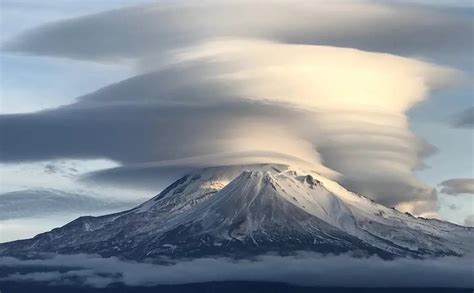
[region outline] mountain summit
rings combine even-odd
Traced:
[[[321,176],[314,171],[284,165],[267,164],[263,165],[232,166],[205,168],[182,177],[151,199],[133,209],[118,213],[97,217],[81,217],[60,228],[41,234],[29,239],[0,244],[0,255],[31,256],[39,253],[52,252],[67,254],[82,253],[93,253],[105,256],[118,256],[131,259],[142,259],[162,256],[177,257],[194,257],[216,255],[241,257],[270,252],[285,254],[303,250],[325,253],[341,253],[350,252],[362,255],[376,254],[388,258],[400,256],[422,257],[427,256],[462,255],[468,253],[474,238],[474,229],[437,220],[418,218],[381,205],[365,197],[348,191],[335,182]]]

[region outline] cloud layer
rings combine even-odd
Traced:
[[[1,160],[5,162],[38,161],[64,158],[87,159],[105,158],[119,162],[122,166],[90,175],[87,179],[120,182],[153,190],[161,187],[168,178],[195,167],[241,163],[303,163],[313,165],[319,172],[338,180],[350,189],[364,194],[384,204],[401,208],[419,215],[432,215],[436,210],[436,191],[415,178],[413,172],[433,149],[410,131],[406,112],[429,96],[430,91],[450,85],[460,75],[453,70],[395,54],[418,56],[422,52],[430,52],[429,56],[470,52],[473,44],[462,35],[473,28],[463,15],[443,14],[436,10],[358,2],[301,3],[297,5],[282,1],[268,5],[236,0],[225,5],[211,1],[197,4],[184,3],[152,5],[121,9],[53,23],[31,30],[4,44],[3,49],[10,52],[105,62],[130,59],[136,64],[137,76],[79,98],[76,104],[31,114],[0,115]]]
[[[234,280],[283,282],[292,284],[310,286],[367,287],[429,287],[472,288],[474,284],[472,277],[472,258],[447,257],[426,260],[400,259],[385,261],[376,257],[364,258],[355,258],[348,255],[330,256],[322,256],[314,253],[302,252],[293,256],[262,255],[250,260],[233,260],[225,258],[206,258],[180,261],[161,265],[148,263],[125,262],[115,258],[103,258],[87,255],[59,255],[43,260],[21,260],[9,257],[0,258],[2,266],[20,271],[1,276],[0,281],[35,282],[45,282],[58,285],[76,283],[93,287],[103,287],[116,282],[131,286],[151,286],[161,284],[181,284],[202,282]]]
[[[100,212],[121,211],[132,207],[140,203],[135,201],[127,202],[113,201],[100,198],[95,198],[86,194],[74,194],[63,192],[56,190],[39,190],[27,190],[4,193],[0,194],[0,221],[19,218],[39,217],[47,215],[80,213],[91,212]]]
[[[54,159],[63,157],[84,158],[108,158],[127,165],[180,160],[189,161],[188,167],[198,159],[220,154],[220,160],[202,161],[203,166],[229,164],[227,157],[242,154],[239,159],[240,163],[290,163],[296,159],[318,167],[321,172],[335,176],[327,167],[342,175],[339,179],[351,188],[388,205],[417,201],[422,205],[406,208],[418,214],[433,210],[432,205],[436,198],[431,189],[414,179],[412,172],[427,152],[426,145],[410,132],[405,113],[412,105],[426,98],[429,90],[443,85],[456,75],[454,71],[407,58],[335,47],[293,45],[251,40],[223,40],[174,51],[173,60],[167,68],[138,76],[80,98],[77,103],[54,110],[24,115],[5,115],[0,118],[0,127],[4,136],[3,159],[9,161]],[[248,159],[244,153],[252,154]]]
[[[108,60],[148,56],[171,49],[197,44],[205,40],[232,36],[238,38],[267,39],[287,43],[329,45],[400,54],[419,55],[428,53],[439,54],[459,54],[472,52],[474,44],[468,36],[472,36],[473,29],[468,15],[455,10],[448,14],[426,7],[403,5],[394,6],[360,1],[333,1],[301,2],[296,5],[290,1],[275,1],[271,3],[233,0],[224,3],[217,1],[204,1],[197,3],[182,1],[121,9],[62,21],[50,24],[31,30],[4,44],[4,49],[22,53],[64,57],[78,59]]]

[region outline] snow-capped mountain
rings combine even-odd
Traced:
[[[184,257],[211,255],[245,256],[268,252],[285,253],[300,250],[308,250],[325,253],[336,253],[351,252],[361,254],[377,254],[383,257],[405,256],[462,255],[469,252],[474,239],[474,229],[436,220],[418,218],[378,204],[367,198],[350,192],[335,182],[321,176],[314,171],[283,165],[266,164],[261,165],[214,167],[197,171],[180,178],[156,196],[133,209],[118,213],[97,217],[81,217],[62,227],[29,239],[0,244],[0,255],[26,256],[44,252],[73,253],[95,253],[105,256],[118,256],[134,259],[154,258],[159,256]]]

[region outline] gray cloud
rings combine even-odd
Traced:
[[[474,214],[470,214],[472,215],[467,216],[464,221],[464,225],[470,227],[474,227]]]
[[[47,174],[55,174],[68,178],[73,178],[78,175],[77,174],[79,171],[75,168],[67,165],[60,161],[61,162],[49,163],[44,166],[44,172]]]
[[[50,174],[55,174],[59,172],[60,172],[60,170],[56,165],[52,164],[47,164],[44,168],[44,172]]]
[[[449,203],[448,208],[452,210],[457,210],[459,207],[455,204],[450,204]]]
[[[456,115],[456,117],[452,120],[452,124],[454,127],[463,128],[473,128],[474,126],[474,107],[472,107]]]
[[[52,284],[77,283],[78,279],[83,286],[103,287],[115,282],[133,286],[143,285],[148,286],[160,284],[180,284],[213,281],[239,280],[252,281],[272,281],[311,286],[366,287],[431,287],[470,288],[474,286],[472,278],[472,257],[445,257],[433,259],[396,259],[392,261],[385,261],[376,257],[364,258],[355,258],[348,255],[324,256],[309,252],[301,252],[296,255],[290,256],[262,255],[249,260],[235,260],[224,258],[206,258],[180,261],[162,265],[147,263],[126,262],[113,257],[108,258],[86,255],[59,255],[43,260],[21,260],[9,257],[0,258],[2,266],[20,270],[2,277],[0,281],[35,282],[48,282]]]
[[[2,8],[5,9],[26,10],[39,11],[43,10],[54,11],[58,10],[62,12],[69,12],[68,10],[74,8],[77,10],[90,10],[94,11],[101,8],[111,8],[105,3],[97,3],[94,1],[81,1],[84,3],[79,3],[75,1],[67,0],[59,0],[52,3],[45,3],[39,2],[32,0],[2,0]],[[123,6],[150,2],[146,0],[119,0],[115,2],[116,7],[123,7]]]
[[[441,188],[440,192],[446,194],[452,195],[469,194],[474,194],[474,179],[470,178],[457,178],[455,179],[450,179],[442,182],[438,185],[442,187]]]
[[[146,104],[138,104],[102,106],[91,108],[72,107],[34,114],[0,116],[0,130],[3,142],[1,148],[3,161],[12,161],[44,160],[64,157],[85,158],[99,158],[106,157],[124,163],[146,162],[150,160],[166,160],[199,155],[213,154],[222,150],[212,141],[205,141],[205,138],[214,137],[224,139],[232,134],[233,122],[242,117],[259,115],[270,120],[277,120],[274,116],[279,111],[284,111],[284,108],[272,107],[257,103],[224,103],[213,105],[168,105]],[[286,114],[292,116],[289,109]],[[193,141],[196,145],[188,143]]]
[[[282,164],[290,164],[299,162],[305,163],[297,157],[286,154],[282,152],[256,151],[250,151],[248,152],[240,152],[222,153],[171,160],[152,162],[133,164],[92,172],[81,177],[81,181],[120,186],[124,188],[133,188],[137,190],[143,190],[155,192],[164,188],[175,180],[190,172],[211,166],[225,166],[259,164],[267,162],[278,162]]]
[[[34,190],[28,190],[14,191],[0,194],[0,221],[12,219],[51,216],[62,214],[96,213],[101,210],[104,213],[112,211],[119,211],[130,208],[138,204],[138,201],[123,201],[99,198],[79,193],[72,193],[55,190],[40,189]]]
[[[472,35],[474,31],[468,14],[454,9],[441,11],[435,8],[362,2],[335,1],[322,3],[301,2],[298,6],[290,2],[281,1],[270,4],[257,4],[250,1],[234,1],[223,4],[216,1],[210,1],[203,3],[180,3],[151,5],[146,8],[140,7],[126,8],[62,21],[45,25],[27,32],[4,44],[3,49],[14,52],[81,59],[104,60],[127,58],[138,58],[155,54],[156,52],[191,45],[206,39],[227,37],[272,39],[277,42],[327,45],[358,48],[365,50],[387,52],[398,54],[413,55],[466,54],[473,51]]]

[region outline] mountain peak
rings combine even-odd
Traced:
[[[28,253],[58,252],[63,253],[92,253],[136,259],[167,255],[173,257],[199,256],[221,254],[236,256],[275,251],[287,254],[299,250],[307,250],[325,253],[335,253],[354,252],[379,255],[384,257],[407,256],[461,255],[469,252],[474,238],[473,230],[444,222],[429,221],[413,217],[376,203],[345,189],[337,183],[310,170],[284,165],[261,164],[263,165],[226,166],[207,168],[193,172],[182,177],[163,190],[160,194],[133,209],[119,213],[98,217],[80,218],[62,227],[26,240],[0,244],[0,255],[24,255]]]
[[[231,184],[239,186],[251,183],[253,182],[254,184],[266,186],[269,185],[274,189],[276,190],[277,179],[273,176],[271,172],[267,171],[253,170],[245,170],[235,179],[231,182]]]

